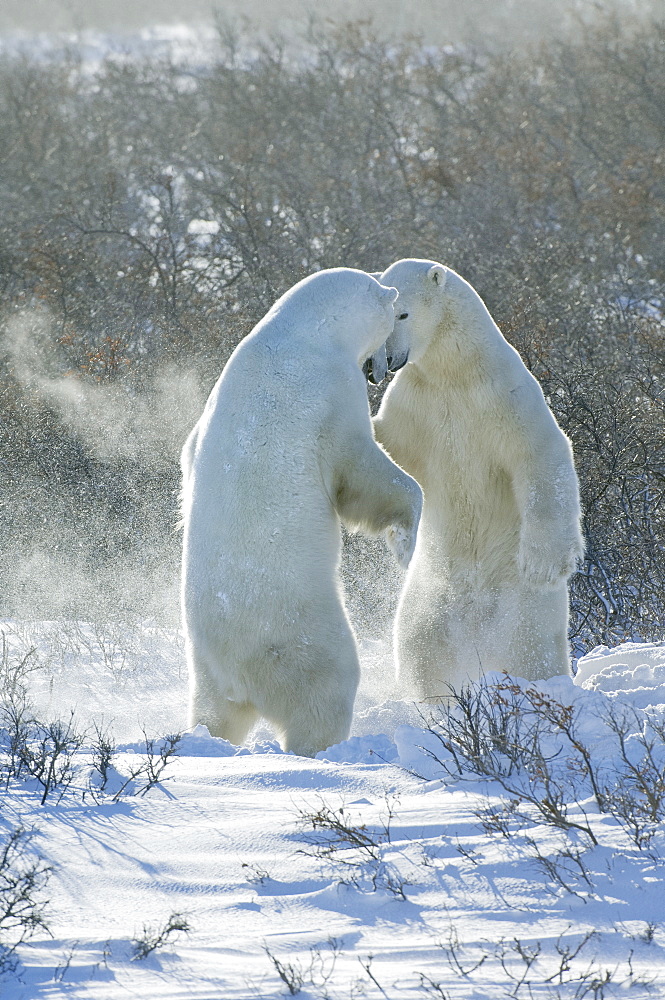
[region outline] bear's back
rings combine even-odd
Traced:
[[[328,367],[311,357],[306,360],[290,351],[258,338],[244,343],[235,353],[212,392],[197,428],[197,440],[186,488],[184,527],[188,562],[203,578],[221,576],[232,582],[233,593],[242,593],[245,607],[260,606],[268,580],[281,579],[284,595],[308,597],[332,574],[338,560],[340,529],[322,462],[322,442],[327,442],[335,400],[328,378]]]

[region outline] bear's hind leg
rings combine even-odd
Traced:
[[[424,572],[418,572],[417,564],[406,581],[397,611],[394,629],[394,639],[397,680],[404,696],[428,703],[435,703],[446,699],[450,694],[449,685],[458,686],[460,680],[454,615],[451,611],[451,596],[448,589],[433,585],[424,566]]]
[[[306,657],[293,664],[294,672],[283,691],[274,691],[275,696],[270,707],[265,714],[279,732],[284,749],[297,755],[310,757],[346,739],[349,734],[360,669],[354,640],[350,634],[336,637],[336,642],[328,646],[309,646]],[[293,686],[293,675],[298,677],[297,688]]]
[[[239,702],[223,697],[203,670],[194,668],[192,672],[194,678],[191,685],[189,719],[190,728],[200,723],[206,725],[212,736],[223,738],[236,745],[242,744],[250,730],[259,717],[259,712],[251,702]]]
[[[440,614],[438,620],[432,621],[421,620],[408,622],[405,615],[396,623],[395,635],[396,677],[403,696],[427,703],[436,703],[444,700],[450,696],[450,686],[459,686],[456,652],[445,617]]]
[[[545,679],[556,675],[570,675],[571,671],[568,641],[568,588],[564,579],[557,586],[538,588],[526,588],[522,591],[518,617],[512,640],[510,672],[529,680]]]
[[[345,740],[349,734],[352,718],[353,702],[349,704],[347,699],[336,698],[327,704],[322,704],[305,709],[301,708],[288,719],[284,720],[280,726],[283,745],[286,752],[292,752],[298,756],[313,757],[318,753]]]
[[[228,699],[223,699],[208,710],[206,724],[212,736],[224,738],[234,745],[241,745],[258,719],[260,714],[250,702],[239,703]]]

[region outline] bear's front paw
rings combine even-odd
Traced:
[[[518,565],[520,573],[528,582],[538,586],[554,586],[571,576],[576,570],[583,554],[583,547],[576,540],[553,538],[545,532],[529,532],[522,535],[518,553]]]
[[[386,539],[388,546],[393,553],[397,561],[402,568],[406,569],[411,561],[415,548],[417,536],[416,530],[408,530],[402,526],[398,525],[391,525],[386,531]]]

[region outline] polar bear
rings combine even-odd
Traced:
[[[384,535],[399,563],[406,568],[414,549],[423,496],[417,483],[394,464],[374,439],[362,365],[367,357],[380,351],[393,328],[395,292],[360,270],[337,268],[310,275],[285,294],[233,352],[184,446],[181,457],[183,529],[182,612],[190,680],[190,724],[205,723],[212,734],[239,744],[260,716],[274,724],[287,751],[310,756],[348,737],[359,672],[356,644],[343,604],[338,573],[341,550],[340,520],[351,528]]]
[[[435,700],[486,671],[505,671],[531,680],[570,672],[567,641],[568,601],[567,580],[583,555],[578,484],[570,442],[557,424],[538,383],[500,332],[479,295],[460,275],[433,260],[405,259],[392,264],[379,279],[399,289],[395,330],[387,344],[388,364],[392,369],[409,360],[389,386],[374,422],[376,437],[393,459],[420,483],[425,497],[416,550],[401,594],[395,625],[397,673],[406,690],[417,699]]]

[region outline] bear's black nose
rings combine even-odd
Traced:
[[[403,367],[405,366],[408,360],[408,352],[403,359],[396,358],[395,360],[392,356],[387,358],[387,363],[388,371],[393,372],[399,371]]]

